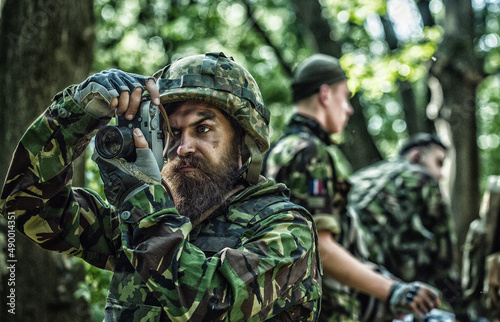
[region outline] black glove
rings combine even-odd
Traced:
[[[136,148],[137,157],[134,163],[121,159],[107,159],[103,158],[95,151],[91,158],[96,162],[99,168],[101,177],[104,184],[104,192],[108,201],[115,207],[121,207],[122,203],[140,191],[151,185],[161,184],[161,174],[151,150],[147,148]]]
[[[145,88],[147,80],[155,78],[148,77],[131,73],[127,73],[116,69],[111,70],[98,73],[91,76],[77,86],[73,96],[75,102],[81,106],[86,111],[96,118],[110,116],[113,112],[109,107],[111,100],[115,97],[119,97],[121,92],[131,92],[136,88]]]
[[[404,283],[406,282],[394,282],[387,303],[391,312],[394,314],[405,313],[412,313],[416,316],[419,317],[424,315],[437,306],[439,302],[437,300],[440,294],[438,290],[431,286],[424,283],[418,282]]]

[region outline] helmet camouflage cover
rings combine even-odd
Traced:
[[[236,121],[242,128],[255,142],[259,151],[262,155],[269,147],[269,123],[270,113],[264,105],[260,90],[252,75],[243,67],[232,59],[219,52],[210,52],[203,55],[191,56],[177,60],[154,76],[160,78],[158,82],[162,104],[180,101],[197,100],[204,101],[219,108]]]

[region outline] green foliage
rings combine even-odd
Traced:
[[[499,175],[498,163],[500,165],[500,119],[499,115],[500,99],[500,80],[499,75],[495,75],[486,79],[483,83],[478,92],[478,103],[477,114],[479,127],[478,132],[478,145],[480,153],[480,158],[482,177],[481,183],[484,188],[488,175]]]
[[[322,2],[325,7],[324,13],[331,19],[336,41],[342,42],[344,54],[341,59],[341,64],[347,71],[349,77],[348,86],[352,92],[359,92],[361,96],[362,112],[367,120],[370,134],[374,137],[377,145],[382,154],[386,157],[394,156],[399,145],[408,137],[406,119],[400,101],[399,82],[404,81],[413,84],[417,97],[425,97],[427,89],[417,85],[426,81],[428,70],[427,64],[433,56],[441,39],[442,31],[439,26],[421,28],[421,33],[407,41],[399,40],[399,47],[393,50],[389,48],[383,33],[374,35],[374,21],[382,29],[381,18],[388,18],[387,1],[367,1],[363,0],[345,1],[336,1],[330,0]],[[419,100],[421,110],[425,108],[426,100]]]
[[[250,7],[241,1],[172,1],[168,2],[151,0],[133,1],[96,0],[95,6],[97,25],[96,71],[113,67],[142,74],[151,74],[176,59],[184,56],[212,51],[222,51],[250,70],[260,85],[266,104],[273,112],[273,127],[281,128],[284,121],[283,117],[289,110],[289,80],[273,48],[265,42],[256,24],[268,35],[273,45],[280,49],[280,53],[289,68],[311,52],[300,49],[304,46],[299,29],[295,24],[295,16],[288,1],[249,1]]]
[[[86,276],[84,281],[79,283],[77,291],[75,293],[75,298],[82,298],[90,304],[90,311],[93,322],[102,321],[104,320],[104,305],[110,284],[111,272],[99,269],[87,263],[82,261],[85,267]]]

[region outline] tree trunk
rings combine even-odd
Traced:
[[[407,81],[398,81],[397,84],[399,91],[402,105],[404,113],[407,126],[407,131],[410,136],[414,135],[420,132],[433,133],[435,132],[435,128],[433,122],[429,120],[426,114],[425,107],[421,107],[418,103],[415,94],[415,92],[411,83]],[[422,93],[425,95],[426,105],[428,104],[428,99],[426,93]]]
[[[52,97],[66,86],[80,81],[88,75],[92,66],[94,35],[93,1],[45,0],[36,1],[20,0],[8,0],[3,3],[0,20],[0,120],[1,124],[0,139],[3,149],[0,159],[0,177],[5,178],[12,153],[23,132],[50,103]],[[15,268],[9,272],[2,269],[7,266],[2,262],[1,294],[2,302],[0,314],[3,320],[30,321],[89,321],[88,305],[80,300],[75,300],[73,294],[79,281],[83,280],[84,274],[81,264],[77,265],[65,256],[45,251],[29,241],[18,233],[15,239],[15,262],[8,264]],[[6,306],[5,301],[9,295],[15,295],[15,299],[8,301],[15,304],[15,315],[7,312],[12,306]],[[8,229],[2,228],[0,234],[0,242]],[[9,278],[15,280],[15,286],[7,283]],[[7,247],[2,241],[2,251],[4,255]],[[2,217],[0,224],[6,225]]]
[[[296,9],[297,20],[306,27],[307,35],[304,39],[311,39],[315,42],[312,45],[318,52],[330,55],[339,58],[342,54],[340,43],[332,40],[330,35],[332,29],[327,19],[324,18],[322,12],[323,8],[319,1],[312,1],[294,0],[292,1]]]
[[[359,99],[359,95],[356,95],[351,98],[351,103],[354,109],[354,114],[350,117],[349,122],[344,131],[344,142],[340,146],[340,148],[350,163],[354,172],[362,168],[370,165],[382,160],[382,155],[374,143],[373,139],[368,130],[366,119],[363,113],[363,109]]]
[[[451,209],[457,235],[457,245],[458,263],[461,263],[461,254],[460,250],[464,242],[470,222],[478,217],[480,200],[479,181],[479,165],[477,143],[476,104],[476,92],[478,84],[484,79],[482,69],[483,63],[474,50],[474,18],[471,2],[467,0],[445,0],[446,14],[443,24],[445,36],[436,54],[436,59],[431,71],[439,80],[443,93],[443,104],[439,116],[447,122],[452,145],[451,157],[454,171],[450,174],[450,187]]]

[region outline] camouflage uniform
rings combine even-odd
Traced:
[[[349,206],[357,213],[362,225],[372,233],[368,235],[369,260],[384,266],[392,273],[407,282],[417,280],[433,285],[442,291],[444,300],[449,301],[460,295],[460,289],[453,267],[453,239],[449,212],[444,202],[437,180],[429,174],[423,166],[411,163],[405,159],[401,158],[391,161],[384,161],[361,170],[350,177],[352,187],[349,194]]]
[[[345,213],[346,200],[349,184],[344,179],[337,175],[338,171],[335,164],[331,149],[333,142],[328,134],[315,120],[299,114],[294,114],[291,119],[284,134],[271,148],[266,155],[262,174],[267,177],[286,184],[291,192],[291,201],[308,209],[312,214],[318,230],[329,230],[337,240],[345,240],[346,234],[340,234],[347,229],[341,222],[341,218]],[[320,321],[359,321],[359,303],[353,295],[350,289],[327,275],[323,275],[323,293]]]
[[[87,189],[72,188],[72,162],[84,151],[93,135],[108,121],[94,118],[82,110],[72,99],[72,86],[56,97],[51,107],[30,126],[17,147],[0,200],[1,215],[15,214],[17,229],[43,248],[77,256],[95,266],[114,272],[105,309],[106,320],[130,321],[207,320],[237,320],[241,321],[282,320],[316,320],[319,313],[320,271],[316,236],[313,223],[306,210],[289,202],[286,196],[286,187],[269,180],[248,187],[231,198],[228,211],[214,215],[194,228],[188,218],[178,214],[169,195],[162,186],[153,185],[127,200],[120,209],[116,209],[101,199],[98,194]]]

